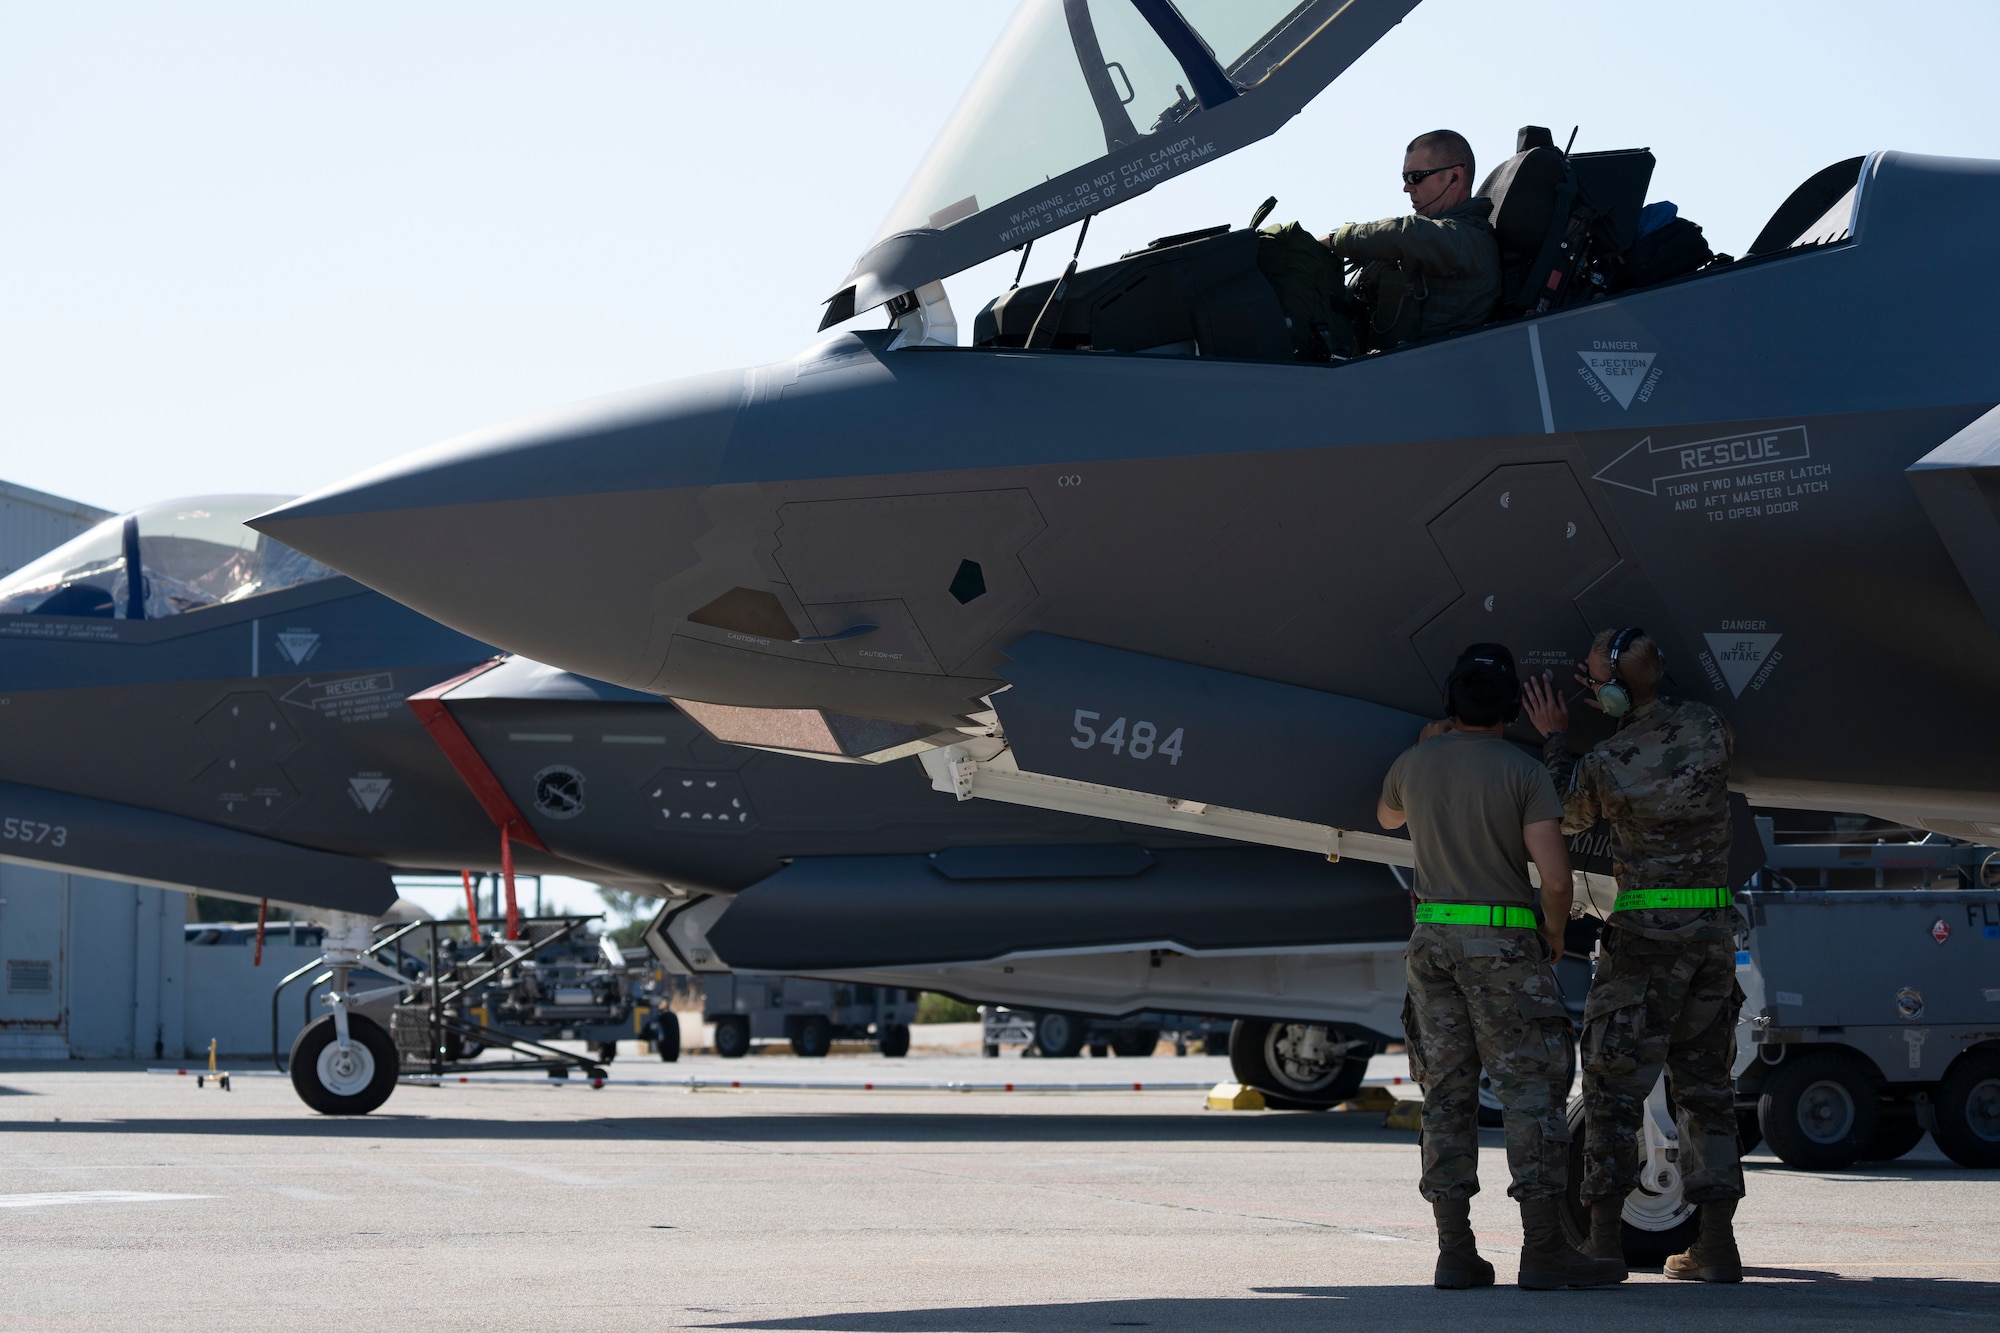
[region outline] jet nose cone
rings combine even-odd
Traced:
[[[655,587],[696,562],[694,543],[708,527],[700,496],[717,479],[742,394],[743,373],[731,371],[517,420],[442,442],[270,511],[251,521],[252,527],[435,619],[491,644],[603,680],[644,684]]]

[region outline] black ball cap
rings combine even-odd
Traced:
[[[1455,666],[1454,673],[1482,671],[1496,671],[1510,677],[1516,677],[1518,673],[1513,655],[1505,645],[1497,643],[1476,643],[1466,648],[1460,655]]]

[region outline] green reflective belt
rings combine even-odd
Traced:
[[[1511,906],[1493,906],[1477,904],[1421,903],[1415,909],[1415,920],[1420,923],[1490,926],[1536,930],[1538,924],[1533,909]]]
[[[1689,888],[1685,889],[1649,889],[1620,891],[1615,901],[1613,911],[1652,909],[1699,909],[1729,907],[1733,904],[1733,894],[1729,888]]]

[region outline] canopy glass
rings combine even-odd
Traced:
[[[1271,133],[1406,14],[1418,0],[1024,0],[953,111],[827,312],[829,324],[1103,209]]]
[[[242,525],[247,519],[294,498],[280,495],[233,495],[194,498],[160,504],[106,520],[0,581],[0,613],[123,619],[155,619],[189,612],[335,576],[336,571]],[[140,570],[135,589],[131,570]]]
[[[1177,127],[1217,99],[1208,65],[1220,70],[1232,92],[1242,86],[1236,64],[1299,7],[1291,0],[1183,0],[1142,5],[1130,0],[1029,0],[1018,10],[878,232],[877,238],[915,227],[941,228],[1094,159]],[[1155,20],[1180,19],[1197,40],[1184,64],[1163,40]]]

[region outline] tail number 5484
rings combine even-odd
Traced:
[[[1129,721],[1125,716],[1118,717],[1100,731],[1090,724],[1101,722],[1102,714],[1077,708],[1074,712],[1072,745],[1079,749],[1088,749],[1098,746],[1110,747],[1114,752],[1143,762],[1157,755],[1167,759],[1170,766],[1177,765],[1182,754],[1183,728],[1176,727],[1162,738],[1155,723],[1145,720]]]

